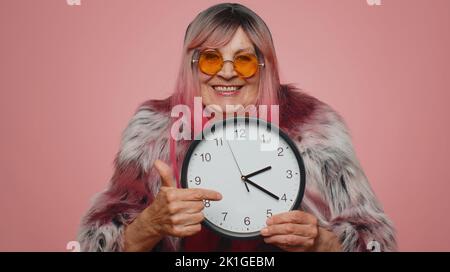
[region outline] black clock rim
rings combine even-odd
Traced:
[[[221,122],[225,128],[227,122],[233,122],[234,125],[239,120],[244,120],[247,125],[251,121],[256,122],[258,126],[261,123],[271,129],[273,128],[278,130],[280,137],[282,137],[293,151],[297,161],[298,167],[299,165],[300,175],[299,192],[290,211],[298,209],[303,199],[306,185],[306,174],[304,162],[296,145],[292,139],[281,129],[277,126],[271,123],[255,117],[230,117],[216,122],[209,126],[209,129]],[[184,157],[181,174],[181,179],[180,183],[182,188],[188,188],[187,175],[187,171],[192,154],[197,146],[204,138],[203,132],[204,128],[191,143]],[[236,236],[226,233],[220,228],[206,218],[202,221],[202,225],[205,226],[212,231],[222,237],[239,240],[250,240],[259,238],[261,236],[259,231],[250,233],[244,236]],[[234,233],[229,231],[227,232]]]

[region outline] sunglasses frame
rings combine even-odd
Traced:
[[[220,69],[214,74],[207,74],[206,72],[205,74],[212,76],[216,75],[223,67],[223,64],[226,62],[232,62],[233,64],[233,69],[235,69],[234,66],[234,62],[236,57],[240,55],[235,55],[233,59],[234,60],[225,60],[224,61],[223,56],[218,50],[214,49],[205,49],[201,51],[198,49],[196,49],[193,55],[193,57],[191,62],[192,66],[194,63],[198,63],[200,59],[200,55],[205,51],[214,51],[220,55],[222,59],[222,65]],[[256,54],[252,53],[248,53],[248,54],[256,56],[256,58],[258,62],[258,66],[265,67],[265,62],[259,63],[259,52],[256,48]],[[240,75],[239,72],[235,71],[242,77],[245,78],[249,78],[253,76],[256,72],[250,76],[245,77]],[[204,72],[202,70],[202,73],[205,73]]]

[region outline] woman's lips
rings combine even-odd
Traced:
[[[222,96],[235,96],[239,94],[240,93],[240,89],[244,86],[242,85],[213,85],[212,87],[216,94]]]

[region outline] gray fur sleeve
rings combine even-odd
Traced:
[[[343,251],[367,251],[373,247],[383,251],[396,251],[396,243],[393,225],[387,217],[369,184],[368,180],[361,167],[355,154],[347,127],[341,117],[327,105],[321,105],[311,118],[301,129],[301,141],[298,145],[304,159],[307,179],[307,190],[302,207],[317,216],[321,225],[335,233],[339,237]]]
[[[107,188],[94,197],[92,205],[82,219],[78,237],[82,251],[123,251],[123,235],[126,224],[131,223],[138,214],[149,205],[160,186],[160,177],[152,167],[154,160],[159,158],[168,162],[168,143],[166,133],[169,123],[169,116],[154,110],[148,105],[142,104],[131,119],[128,125],[122,134],[120,149],[114,160],[114,173]]]

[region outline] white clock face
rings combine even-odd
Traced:
[[[298,207],[303,196],[305,181],[305,174],[303,162],[295,145],[284,133],[274,126],[268,128],[266,122],[252,118],[235,118],[235,122],[229,120],[215,124],[213,132],[209,129],[204,130],[204,139],[193,142],[187,153],[183,164],[182,177],[182,183],[184,188],[202,188],[214,190],[220,192],[223,197],[220,201],[204,201],[205,225],[226,236],[237,238],[253,237],[258,236],[261,229],[266,226],[266,219],[275,214],[289,211]]]

